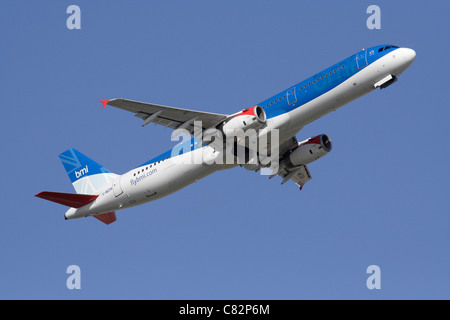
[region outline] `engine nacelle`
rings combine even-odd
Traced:
[[[308,164],[322,157],[330,152],[332,148],[332,143],[328,136],[323,134],[310,138],[299,143],[298,147],[292,151],[292,152],[287,158],[287,165],[291,167]]]
[[[266,115],[264,109],[260,106],[254,106],[254,107],[244,110],[232,118],[223,125],[222,130],[225,134],[225,135],[232,134],[237,130],[241,130],[245,131],[249,129],[258,129],[264,126],[266,122]]]

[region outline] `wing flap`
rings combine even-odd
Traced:
[[[295,182],[302,190],[303,185],[311,179],[311,176],[309,171],[306,165],[302,165],[299,169],[291,178],[292,181]]]
[[[295,183],[302,189],[303,185],[311,179],[311,176],[308,168],[305,164],[297,167],[291,168],[286,167],[284,160],[289,154],[292,150],[298,147],[298,142],[297,137],[293,136],[285,141],[279,146],[279,156],[280,154],[279,162],[280,166],[278,170],[273,172],[269,177],[271,180],[275,175],[279,175],[283,179],[281,183],[282,184],[286,183],[287,181],[291,180]]]
[[[277,174],[284,179],[282,181],[281,185],[282,184],[283,184],[290,180],[291,180],[295,183],[302,189],[303,185],[311,179],[311,176],[308,168],[306,165],[302,165],[288,170],[287,168],[283,166],[278,172],[269,177],[270,178]]]

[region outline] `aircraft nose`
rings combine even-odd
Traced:
[[[401,48],[399,54],[400,52],[401,65],[402,63],[403,70],[405,70],[412,64],[415,59],[416,55],[416,53],[413,49],[405,48]]]
[[[396,66],[397,66],[396,70],[394,72],[395,76],[400,74],[408,68],[414,61],[416,57],[416,53],[413,49],[405,48],[399,48],[393,52],[394,56],[392,56],[396,59],[397,63]]]
[[[403,48],[403,54],[405,62],[407,62],[409,65],[415,60],[416,56],[416,52],[412,49],[407,48]]]

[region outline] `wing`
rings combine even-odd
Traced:
[[[144,120],[142,127],[150,123],[150,122],[174,129],[186,129],[192,134],[194,130],[194,121],[201,121],[203,130],[215,126],[227,118],[227,115],[190,110],[159,105],[123,99],[112,99],[114,100],[104,101],[104,105],[108,105],[135,113],[135,116]]]

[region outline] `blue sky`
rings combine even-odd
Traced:
[[[0,54],[0,81],[3,115],[0,119],[2,158],[0,233],[0,299],[450,299],[449,175],[448,76],[449,67],[448,2],[373,1],[83,1],[71,1],[2,1],[0,5],[0,32],[3,45]],[[300,192],[293,183],[280,184],[280,178],[271,179],[240,168],[218,172],[166,198],[117,213],[118,221],[108,226],[92,218],[64,221],[65,207],[33,197],[42,190],[74,192],[57,155],[73,146],[117,174],[122,173],[173,147],[170,129],[151,125],[141,128],[141,121],[125,111],[101,107],[100,99],[124,98],[219,113],[233,113],[265,99],[364,48],[386,43],[413,48],[418,54],[415,62],[392,87],[371,93],[305,127],[297,136],[301,140],[325,132],[333,140],[333,152],[309,166],[313,178]],[[81,30],[68,30],[66,8],[73,3],[81,7]],[[373,3],[381,8],[381,30],[368,30],[366,8]],[[81,270],[81,290],[66,289],[67,266],[78,265]],[[381,290],[368,290],[366,267],[377,264],[381,270]]]

